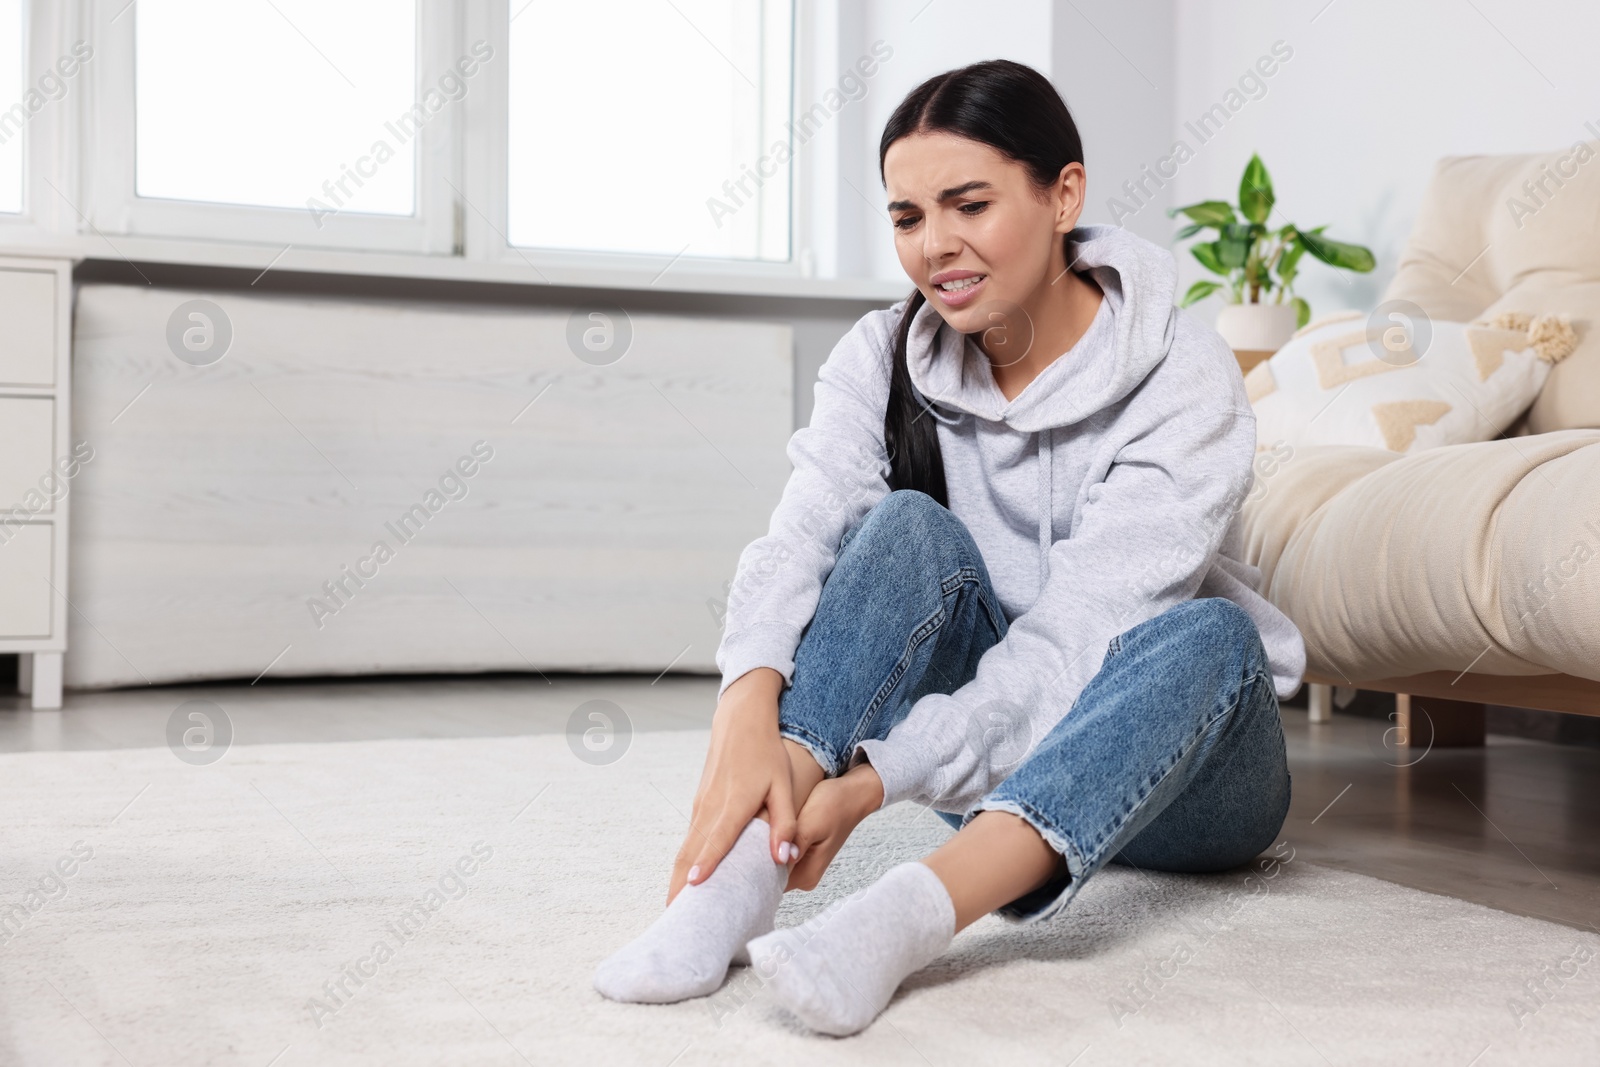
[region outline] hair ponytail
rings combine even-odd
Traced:
[[[1030,67],[1005,59],[977,63],[930,78],[911,92],[888,119],[880,143],[880,178],[886,153],[895,142],[914,133],[947,132],[988,145],[1024,166],[1039,189],[1051,188],[1067,164],[1084,162],[1080,136],[1064,100],[1046,77]],[[884,419],[884,441],[890,460],[889,489],[918,489],[948,507],[945,475],[936,422],[916,400],[907,364],[911,320],[927,300],[919,288],[910,296],[896,332],[891,368],[889,396]]]
[[[896,332],[892,359],[889,398],[884,424],[884,439],[890,462],[889,486],[891,490],[912,489],[923,492],[948,508],[947,486],[935,418],[920,418],[927,412],[916,402],[907,364],[909,333],[913,318],[927,300],[920,290],[914,290],[907,302]]]

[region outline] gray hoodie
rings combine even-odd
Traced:
[[[951,511],[967,525],[981,551],[1010,629],[983,657],[973,679],[953,693],[924,695],[885,739],[862,742],[852,760],[868,759],[884,782],[884,805],[911,798],[941,810],[963,813],[1007,776],[1070,708],[1100,667],[1109,639],[1189,598],[1222,596],[1245,608],[1261,633],[1279,698],[1295,693],[1306,663],[1301,635],[1290,620],[1259,594],[1260,571],[1241,561],[1240,505],[1251,486],[1256,424],[1233,353],[1215,332],[1175,307],[1177,272],[1171,253],[1118,227],[1088,225],[1069,234],[1069,262],[1100,285],[1105,298],[1087,334],[1008,402],[995,384],[989,362],[973,338],[948,328],[930,304],[918,310],[908,341],[908,374],[937,419]],[[791,685],[798,641],[814,612],[844,531],[889,492],[883,430],[895,326],[904,304],[865,315],[837,346],[819,372],[812,421],[793,435],[787,450],[794,469],[765,534],[741,554],[717,654],[722,687],[759,665],[778,670]]]

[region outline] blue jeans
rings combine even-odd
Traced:
[[[1009,811],[1027,821],[1065,860],[1065,876],[999,909],[1010,920],[1030,923],[1054,916],[1108,860],[1160,871],[1211,872],[1242,866],[1273,843],[1288,810],[1291,784],[1271,672],[1256,626],[1244,610],[1226,599],[1208,598],[1183,602],[1111,639],[1101,667],[1066,714],[999,785],[967,813],[938,813],[957,828],[983,810]],[[810,750],[829,777],[843,772],[858,741],[885,737],[926,692],[952,693],[973,678],[981,656],[1004,637],[1007,626],[978,548],[961,520],[924,493],[893,491],[843,535],[837,560],[796,651],[793,684],[780,697],[780,732]]]

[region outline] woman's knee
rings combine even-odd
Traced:
[[[1259,633],[1254,621],[1244,608],[1226,598],[1208,597],[1184,601],[1133,628],[1122,636],[1119,645],[1123,653],[1144,648],[1154,654],[1169,654],[1180,648],[1192,654],[1232,662],[1243,679],[1269,668]]]
[[[942,555],[952,549],[975,552],[976,548],[969,532],[959,518],[927,494],[914,490],[894,490],[884,497],[847,533],[844,550],[859,556],[867,555],[906,559]]]
[[[1257,633],[1253,618],[1240,606],[1231,600],[1220,597],[1205,597],[1188,600],[1173,606],[1163,615],[1170,615],[1174,624],[1187,628],[1203,630],[1231,638],[1256,637]]]
[[[917,490],[893,490],[870,509],[861,522],[861,533],[880,537],[907,532],[941,521],[943,516],[952,514],[929,495]]]

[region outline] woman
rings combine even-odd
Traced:
[[[1298,630],[1256,592],[1260,571],[1241,562],[1237,511],[1250,485],[1256,427],[1232,353],[1218,335],[1175,308],[1176,265],[1168,251],[1111,226],[1077,227],[1086,184],[1079,135],[1063,100],[1040,73],[1000,60],[951,71],[921,84],[892,114],[879,144],[898,258],[917,290],[899,306],[865,315],[821,368],[811,424],[791,438],[792,473],[768,531],[742,553],[717,660],[723,674],[708,757],[662,917],[597,970],[595,988],[615,1000],[665,1002],[714,992],[732,962],[752,961],[776,998],[815,1030],[842,1035],[862,1029],[885,1007],[902,979],[940,955],[955,933],[992,910],[1025,924],[1056,915],[1106,861],[1165,871],[1218,871],[1246,863],[1274,841],[1290,799],[1277,700],[1299,686],[1305,655]],[[774,915],[785,888],[813,888],[848,835],[868,813],[905,798],[930,806],[959,831],[924,861],[892,867],[876,884],[796,928],[773,932]]]

